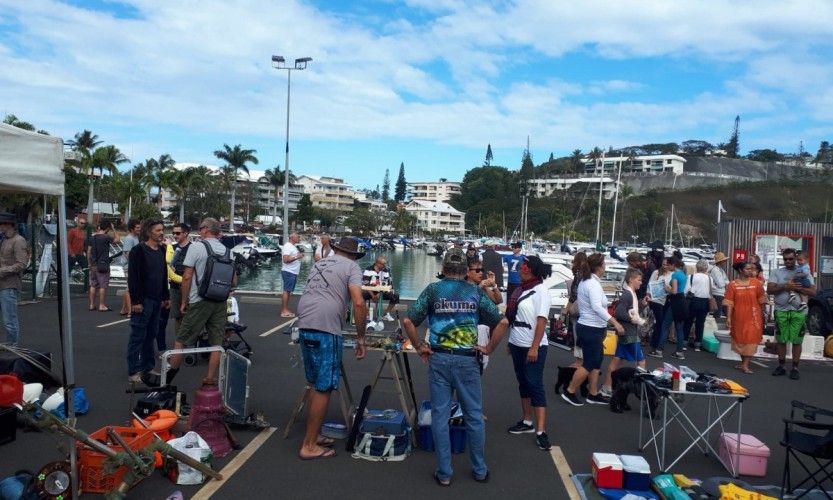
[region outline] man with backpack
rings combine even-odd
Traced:
[[[183,262],[184,270],[182,275],[180,312],[183,316],[182,323],[176,335],[175,349],[181,349],[193,345],[204,330],[207,332],[209,346],[221,346],[227,317],[226,301],[237,281],[229,249],[218,240],[221,232],[219,221],[213,218],[206,218],[200,223],[199,232],[201,240],[191,245]],[[202,384],[216,384],[220,358],[220,352],[211,352],[209,359],[207,375]],[[171,357],[166,383],[170,383],[178,371],[183,359],[183,355],[178,354]]]

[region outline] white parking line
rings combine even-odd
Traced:
[[[278,428],[272,427],[262,430],[253,440],[219,472],[223,475],[223,480],[211,480],[192,497],[192,500],[207,500],[213,495],[243,466],[277,429]]]
[[[122,323],[127,322],[131,319],[127,318],[125,319],[103,324],[97,326],[97,328],[102,328]]]
[[[580,500],[581,497],[575,485],[572,480],[572,471],[560,447],[554,445],[549,452],[570,499],[571,500]]]
[[[751,360],[750,362],[754,364],[763,368],[768,368],[768,365],[762,362],[755,360]]]
[[[259,335],[261,337],[265,337],[270,335],[275,332],[280,330],[285,327],[292,324],[296,321],[297,321],[297,318],[294,318],[290,320],[271,329],[264,332]]]

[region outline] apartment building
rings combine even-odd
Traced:
[[[613,198],[617,190],[615,178],[606,176],[602,177],[590,175],[563,175],[558,177],[535,179],[529,180],[530,191],[532,195],[539,198],[550,197],[557,191],[561,191],[573,188],[574,186],[581,185],[578,189],[587,189],[590,194],[594,193],[598,196],[600,185],[603,193],[603,197],[607,199]]]
[[[296,184],[303,188],[304,194],[309,194],[311,203],[314,207],[348,212],[353,209],[355,194],[352,189],[351,185],[345,183],[343,179],[333,177],[313,175],[302,175],[296,179]]]
[[[405,206],[405,210],[417,218],[417,226],[420,230],[425,231],[465,234],[465,213],[459,211],[447,203],[443,202],[422,200],[414,199]]]
[[[441,178],[438,182],[419,182],[407,183],[406,200],[423,200],[437,202],[445,202],[451,199],[452,195],[460,194],[462,185],[458,182],[450,182]]]
[[[618,172],[621,163],[622,173],[662,173],[671,172],[675,174],[683,174],[686,159],[678,155],[647,155],[631,158],[624,156],[608,157],[596,159],[586,159],[582,160],[586,174],[593,174],[597,175],[602,174],[615,176]]]

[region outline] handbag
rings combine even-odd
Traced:
[[[710,295],[708,301],[709,299],[709,312],[712,313],[716,312],[718,308],[716,298],[715,300],[714,296]]]

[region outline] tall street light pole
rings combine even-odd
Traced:
[[[294,66],[287,66],[284,56],[273,55],[271,59],[274,69],[287,70],[287,94],[286,117],[286,132],[285,155],[284,185],[283,200],[283,239],[284,243],[288,241],[289,235],[289,227],[288,222],[289,214],[288,201],[289,179],[289,139],[290,105],[291,70],[302,70],[306,69],[308,63],[312,61],[312,58],[306,57],[295,59]]]

